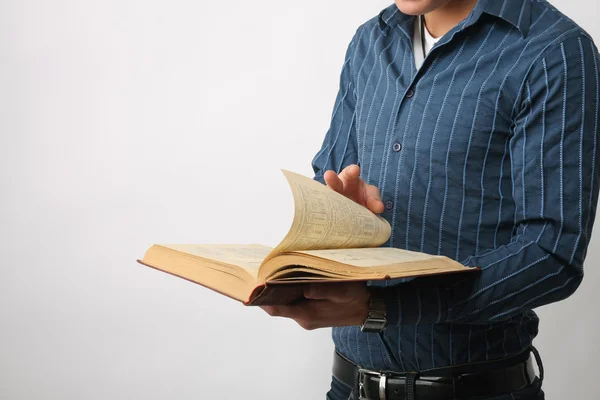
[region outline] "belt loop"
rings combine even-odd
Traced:
[[[379,394],[380,400],[387,400],[386,391],[387,382],[388,378],[388,375],[384,373],[383,372],[380,376],[379,383]]]
[[[542,381],[543,383],[544,377],[544,369],[541,357],[538,350],[533,346],[531,346],[531,350],[533,353],[535,357],[538,367],[540,374],[540,381]]]
[[[453,395],[453,399],[459,400],[463,400],[462,385],[461,376],[459,375],[453,375],[452,377]]]
[[[405,396],[406,400],[415,400],[415,383],[418,376],[418,372],[409,372],[406,374],[405,383],[406,391]]]

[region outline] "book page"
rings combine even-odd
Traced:
[[[253,276],[257,277],[259,267],[272,250],[272,248],[261,245],[209,245],[190,244],[186,245],[162,245],[163,247],[211,260],[215,260],[223,264],[228,264],[237,266],[246,270]]]
[[[335,249],[350,248],[375,247],[382,245],[390,238],[391,228],[388,222],[367,209],[315,180],[284,170],[283,172],[287,179],[292,191],[294,202],[294,219],[289,232],[268,258],[282,252],[301,250]]]
[[[269,259],[261,269],[259,279],[269,282],[285,280],[318,277],[322,280],[371,280],[390,279],[475,270],[444,256],[431,255],[388,247],[378,248],[311,250],[287,252]],[[291,265],[296,267],[286,268]]]
[[[364,248],[360,249],[328,250],[306,251],[298,251],[294,252],[318,257],[357,267],[377,267],[394,264],[431,260],[438,257],[431,255],[394,248],[387,247],[383,248]]]

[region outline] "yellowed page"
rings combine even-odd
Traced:
[[[379,267],[387,265],[394,264],[433,260],[441,257],[394,248],[384,247],[386,248],[369,248],[355,249],[333,250],[301,251],[294,252],[318,257],[357,267]]]
[[[391,228],[388,222],[362,206],[316,181],[298,174],[283,170],[292,191],[295,206],[294,219],[289,232],[280,244],[274,249],[269,258],[278,253],[299,250],[337,249],[348,248],[377,247],[389,240]]]
[[[252,244],[254,245],[208,245],[192,244],[182,245],[176,244],[174,245],[160,245],[164,247],[210,260],[214,260],[220,263],[234,265],[247,270],[252,276],[257,277],[259,267],[272,250],[272,248],[267,246]]]
[[[466,271],[471,269],[447,257],[430,255],[393,248],[372,248],[329,250],[313,250],[286,252],[268,260],[260,271],[259,280],[274,281],[294,279],[295,280],[302,280],[305,276],[309,278],[318,276],[322,279],[337,280],[345,280],[392,279],[406,277]],[[291,269],[287,269],[291,265],[298,266]],[[305,272],[304,276],[299,272]]]

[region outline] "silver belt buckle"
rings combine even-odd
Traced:
[[[364,385],[364,381],[365,377],[370,377],[370,376],[379,378],[379,400],[387,400],[386,394],[386,390],[388,375],[384,373],[381,373],[364,369],[359,369],[359,400],[374,400],[368,398],[365,389]]]

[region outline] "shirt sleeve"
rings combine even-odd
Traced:
[[[353,164],[358,164],[358,148],[355,122],[356,98],[353,71],[353,64],[361,29],[359,28],[348,47],[340,78],[340,84],[329,128],[326,134],[320,150],[313,159],[312,166],[315,174],[314,179],[324,184],[323,174],[329,170],[333,170],[338,173],[347,166]]]
[[[598,53],[592,41],[585,36],[572,37],[548,50],[534,63],[524,84],[520,104],[515,111],[513,135],[510,141],[513,197],[516,204],[515,219],[516,236],[510,244],[493,249],[483,250],[464,261],[465,265],[483,269],[467,277],[461,277],[451,285],[441,280],[418,279],[409,283],[395,286],[385,291],[389,324],[393,325],[425,322],[486,323],[508,319],[522,312],[567,298],[579,287],[583,277],[583,265],[589,243],[595,216],[599,184],[597,148],[599,103]]]

